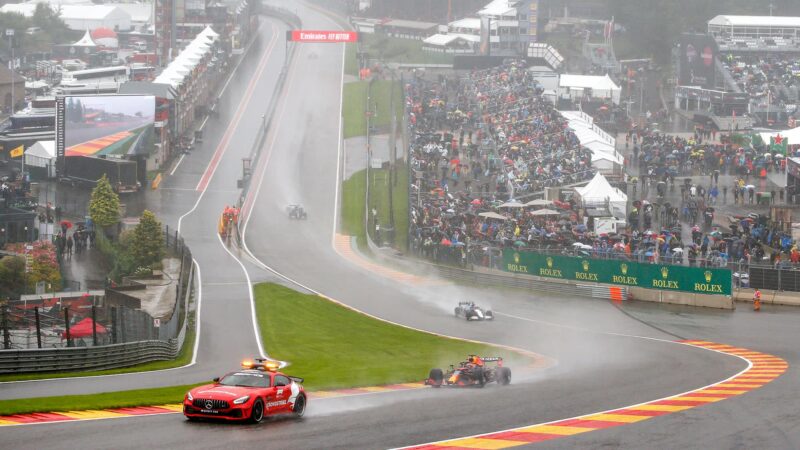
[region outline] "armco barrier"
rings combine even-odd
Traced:
[[[5,350],[0,353],[0,374],[58,371],[91,370],[99,370],[130,366],[150,361],[175,359],[179,351],[178,339],[172,339],[168,341],[143,341],[94,347],[78,347],[51,349]]]

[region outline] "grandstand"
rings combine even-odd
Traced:
[[[750,16],[720,15],[715,17],[708,22],[708,33],[715,38],[721,51],[732,52],[800,52],[800,17],[774,16]]]

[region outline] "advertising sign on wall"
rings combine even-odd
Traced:
[[[583,258],[555,255],[549,255],[505,249],[503,253],[503,269],[508,272],[551,278],[583,282],[592,282],[646,288],[716,295],[731,295],[731,271],[727,269],[639,263],[631,261]]]

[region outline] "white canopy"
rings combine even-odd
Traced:
[[[560,212],[554,210],[546,209],[541,209],[539,210],[533,211],[529,214],[532,216],[549,216],[560,215]]]
[[[615,84],[613,80],[608,75],[600,76],[562,74],[558,83],[563,95],[571,90],[581,91],[588,89],[592,89],[592,97],[599,98],[609,98],[613,103],[618,105],[620,101],[621,88]]]
[[[499,206],[499,208],[521,208],[526,206],[521,203],[517,201],[509,201]]]
[[[173,88],[178,88],[183,82],[185,75],[191,72],[203,57],[207,55],[211,50],[211,42],[213,42],[220,36],[209,27],[206,27],[203,31],[198,34],[194,39],[167,67],[152,83],[170,84]]]
[[[553,204],[553,202],[549,200],[539,199],[535,199],[525,204],[525,206],[548,206]]]
[[[627,214],[627,195],[620,190],[611,186],[602,174],[596,173],[594,177],[586,186],[575,188],[576,193],[578,194],[584,207],[604,207],[607,203],[614,217],[626,218]]]
[[[507,220],[508,218],[504,216],[494,212],[484,212],[479,214],[480,217],[502,220]]]
[[[73,44],[72,45],[72,46],[77,47],[95,47],[96,45],[94,41],[92,40],[91,35],[88,29],[87,29],[83,37],[77,42]]]

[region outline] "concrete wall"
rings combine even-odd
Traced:
[[[683,305],[723,309],[735,309],[732,297],[713,295],[696,294],[681,292],[666,291],[633,287],[628,288],[630,300],[634,300],[651,302]]]
[[[794,292],[767,290],[761,290],[762,298],[762,304],[770,304],[796,306],[800,306],[800,295]],[[754,289],[746,288],[739,288],[734,290],[733,297],[734,301],[752,303],[753,301]]]

